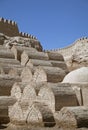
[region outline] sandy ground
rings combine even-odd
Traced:
[[[42,128],[44,127],[34,126],[36,127],[31,126],[28,128],[24,126],[17,126],[11,125],[7,124],[9,125],[0,125],[0,130],[88,130],[88,128],[84,128],[74,129],[69,128],[71,129],[63,128],[65,129],[62,128],[52,127],[48,127]]]

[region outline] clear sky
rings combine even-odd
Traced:
[[[54,49],[64,47],[72,43],[79,38],[86,36],[88,36],[88,0],[0,0],[0,17],[4,17],[4,18],[13,20],[17,22],[19,27],[19,30],[33,35],[37,37],[43,46],[44,49]]]

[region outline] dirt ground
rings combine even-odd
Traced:
[[[74,129],[69,128],[71,129],[64,128],[64,129],[63,128],[53,127],[47,127],[43,128],[45,127],[33,126],[28,127],[24,126],[19,126],[11,125],[7,124],[9,125],[0,125],[0,130],[83,130],[88,130],[88,128],[84,128]]]

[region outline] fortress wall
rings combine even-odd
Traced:
[[[77,40],[72,44],[64,48],[57,49],[51,50],[49,51],[59,52],[60,53],[65,57],[72,55],[74,51],[80,42],[82,44],[88,43],[88,38],[86,37],[82,37],[84,38],[81,38]],[[80,46],[80,45],[79,44],[79,46]],[[84,45],[83,44],[83,46],[84,46]]]
[[[17,23],[15,21],[9,20],[2,18],[0,18],[0,33],[2,33],[6,35],[11,37],[14,36],[19,36],[27,38],[30,38],[36,40],[38,39],[34,36],[27,33],[21,32],[19,32],[19,29]]]
[[[73,47],[75,46],[70,46],[62,49],[56,50],[64,56],[68,56],[73,53]]]
[[[0,33],[2,33],[8,36],[15,36],[19,35],[19,30],[17,25],[16,22],[15,22],[11,20],[7,20],[3,18],[0,18]]]
[[[61,53],[63,56],[70,56],[70,53],[72,56],[74,45],[75,47],[76,42],[74,43],[73,44],[68,46],[64,48],[56,49],[52,50],[52,51]]]
[[[34,36],[27,33],[21,32],[19,32],[19,36],[27,38],[29,38],[37,40],[38,39]]]
[[[74,45],[69,46],[64,48],[55,49],[49,50],[43,50],[46,52],[57,52],[61,54],[65,57],[66,56],[70,56],[68,55],[72,54]]]

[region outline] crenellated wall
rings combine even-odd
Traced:
[[[34,36],[27,33],[21,32],[19,32],[19,36],[27,38],[36,39],[34,40],[38,39]]]
[[[86,46],[86,45],[88,42],[88,38],[86,37],[82,37],[84,38],[81,38],[77,40],[72,44],[68,46],[63,48],[50,50],[51,51],[57,52],[61,53],[64,57],[72,55],[73,53],[76,49],[76,48],[81,49],[85,46]]]
[[[19,30],[16,22],[15,22],[11,20],[7,20],[3,18],[0,18],[0,33],[2,33],[8,36],[15,36],[19,35]]]
[[[19,29],[17,23],[15,21],[9,20],[2,18],[0,18],[0,33],[2,33],[8,36],[12,36],[10,37],[15,36],[19,36],[27,38],[29,38],[37,40],[38,39],[34,36],[27,33],[21,32],[19,32]]]

